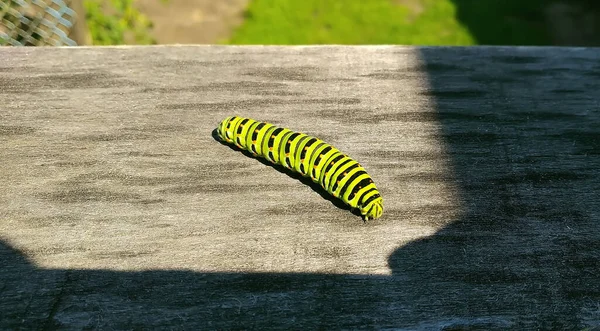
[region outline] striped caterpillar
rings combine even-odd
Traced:
[[[222,120],[217,129],[217,134],[222,141],[236,146],[273,163],[284,167],[311,179],[329,193],[353,208],[357,208],[365,221],[378,218],[383,214],[383,200],[372,179],[359,163],[332,146],[317,138],[313,137],[268,123],[246,118],[232,116]]]

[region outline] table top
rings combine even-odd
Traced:
[[[467,328],[586,328],[600,325],[600,49],[544,47],[264,46],[142,46],[138,47],[0,48],[0,289],[0,328],[211,328],[397,328],[420,329]],[[384,217],[367,223],[302,181],[216,141],[212,133],[220,121],[230,115],[249,117],[317,136],[358,160],[372,176],[384,199]]]

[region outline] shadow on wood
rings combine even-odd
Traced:
[[[466,214],[429,237],[415,241],[397,250],[389,259],[389,265],[395,275],[407,277],[412,298],[427,298],[427,303],[442,302],[435,314],[441,319],[464,315],[490,321],[502,321],[507,316],[519,316],[511,327],[531,329],[575,329],[600,324],[600,281],[600,224],[599,220],[600,164],[600,110],[597,97],[588,95],[587,84],[598,84],[598,79],[584,79],[600,72],[592,60],[573,50],[574,58],[566,54],[558,58],[547,58],[541,50],[518,54],[497,52],[491,57],[479,57],[476,49],[461,51],[462,57],[441,58],[439,49],[422,49],[421,54],[428,70],[430,89],[427,93],[434,97],[436,112],[456,182]],[[569,71],[543,69],[553,66],[552,61],[571,64]],[[494,65],[494,75],[486,70]],[[458,49],[445,49],[451,53]]]
[[[290,177],[297,180],[303,184],[308,186],[326,200],[330,201],[336,207],[352,212],[355,216],[362,217],[359,210],[351,207],[343,202],[343,201],[334,197],[330,194],[319,184],[312,181],[309,177],[305,177],[278,164],[274,164],[261,157],[256,157],[246,150],[238,148],[237,146],[227,143],[221,140],[218,135],[217,129],[212,130],[212,137],[221,144],[226,146],[233,150],[243,153],[246,156],[257,160],[261,163],[289,176]]]

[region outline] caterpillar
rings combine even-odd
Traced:
[[[271,124],[237,116],[230,116],[221,121],[217,129],[218,138],[226,143],[234,145],[241,149],[246,150],[256,157],[261,157],[274,164],[282,166],[305,177],[309,177],[331,195],[342,200],[346,204],[353,208],[357,208],[365,221],[378,218],[383,214],[383,200],[375,184],[364,168],[356,161],[320,139]]]

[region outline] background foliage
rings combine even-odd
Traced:
[[[588,34],[586,44],[600,44],[600,5],[600,1],[592,0],[379,0],[252,0],[246,12],[244,23],[234,32],[229,42],[235,44],[385,44],[426,45],[553,45],[557,28],[563,37],[562,43],[583,43],[582,36]],[[560,21],[554,21],[549,14],[550,9],[562,6]]]
[[[134,6],[133,0],[84,0],[87,23],[94,45],[111,45],[134,44],[156,44],[155,40],[151,36],[150,31],[152,24],[148,18],[137,10]]]
[[[547,10],[553,4],[561,3],[582,7],[567,26],[585,21],[576,17],[591,12],[597,13],[594,17],[600,23],[600,1],[593,0],[376,0],[250,0],[243,21],[223,43],[236,44],[391,44],[418,45],[552,45],[554,41],[549,27],[561,27],[548,19]],[[152,22],[134,7],[134,0],[84,0],[88,23],[94,44],[100,45],[119,44],[151,44],[156,43],[151,34]],[[600,35],[600,24],[587,24],[598,25],[588,30],[588,35]],[[572,36],[584,30],[583,26],[570,27]],[[600,37],[593,37],[591,42],[600,44]]]

